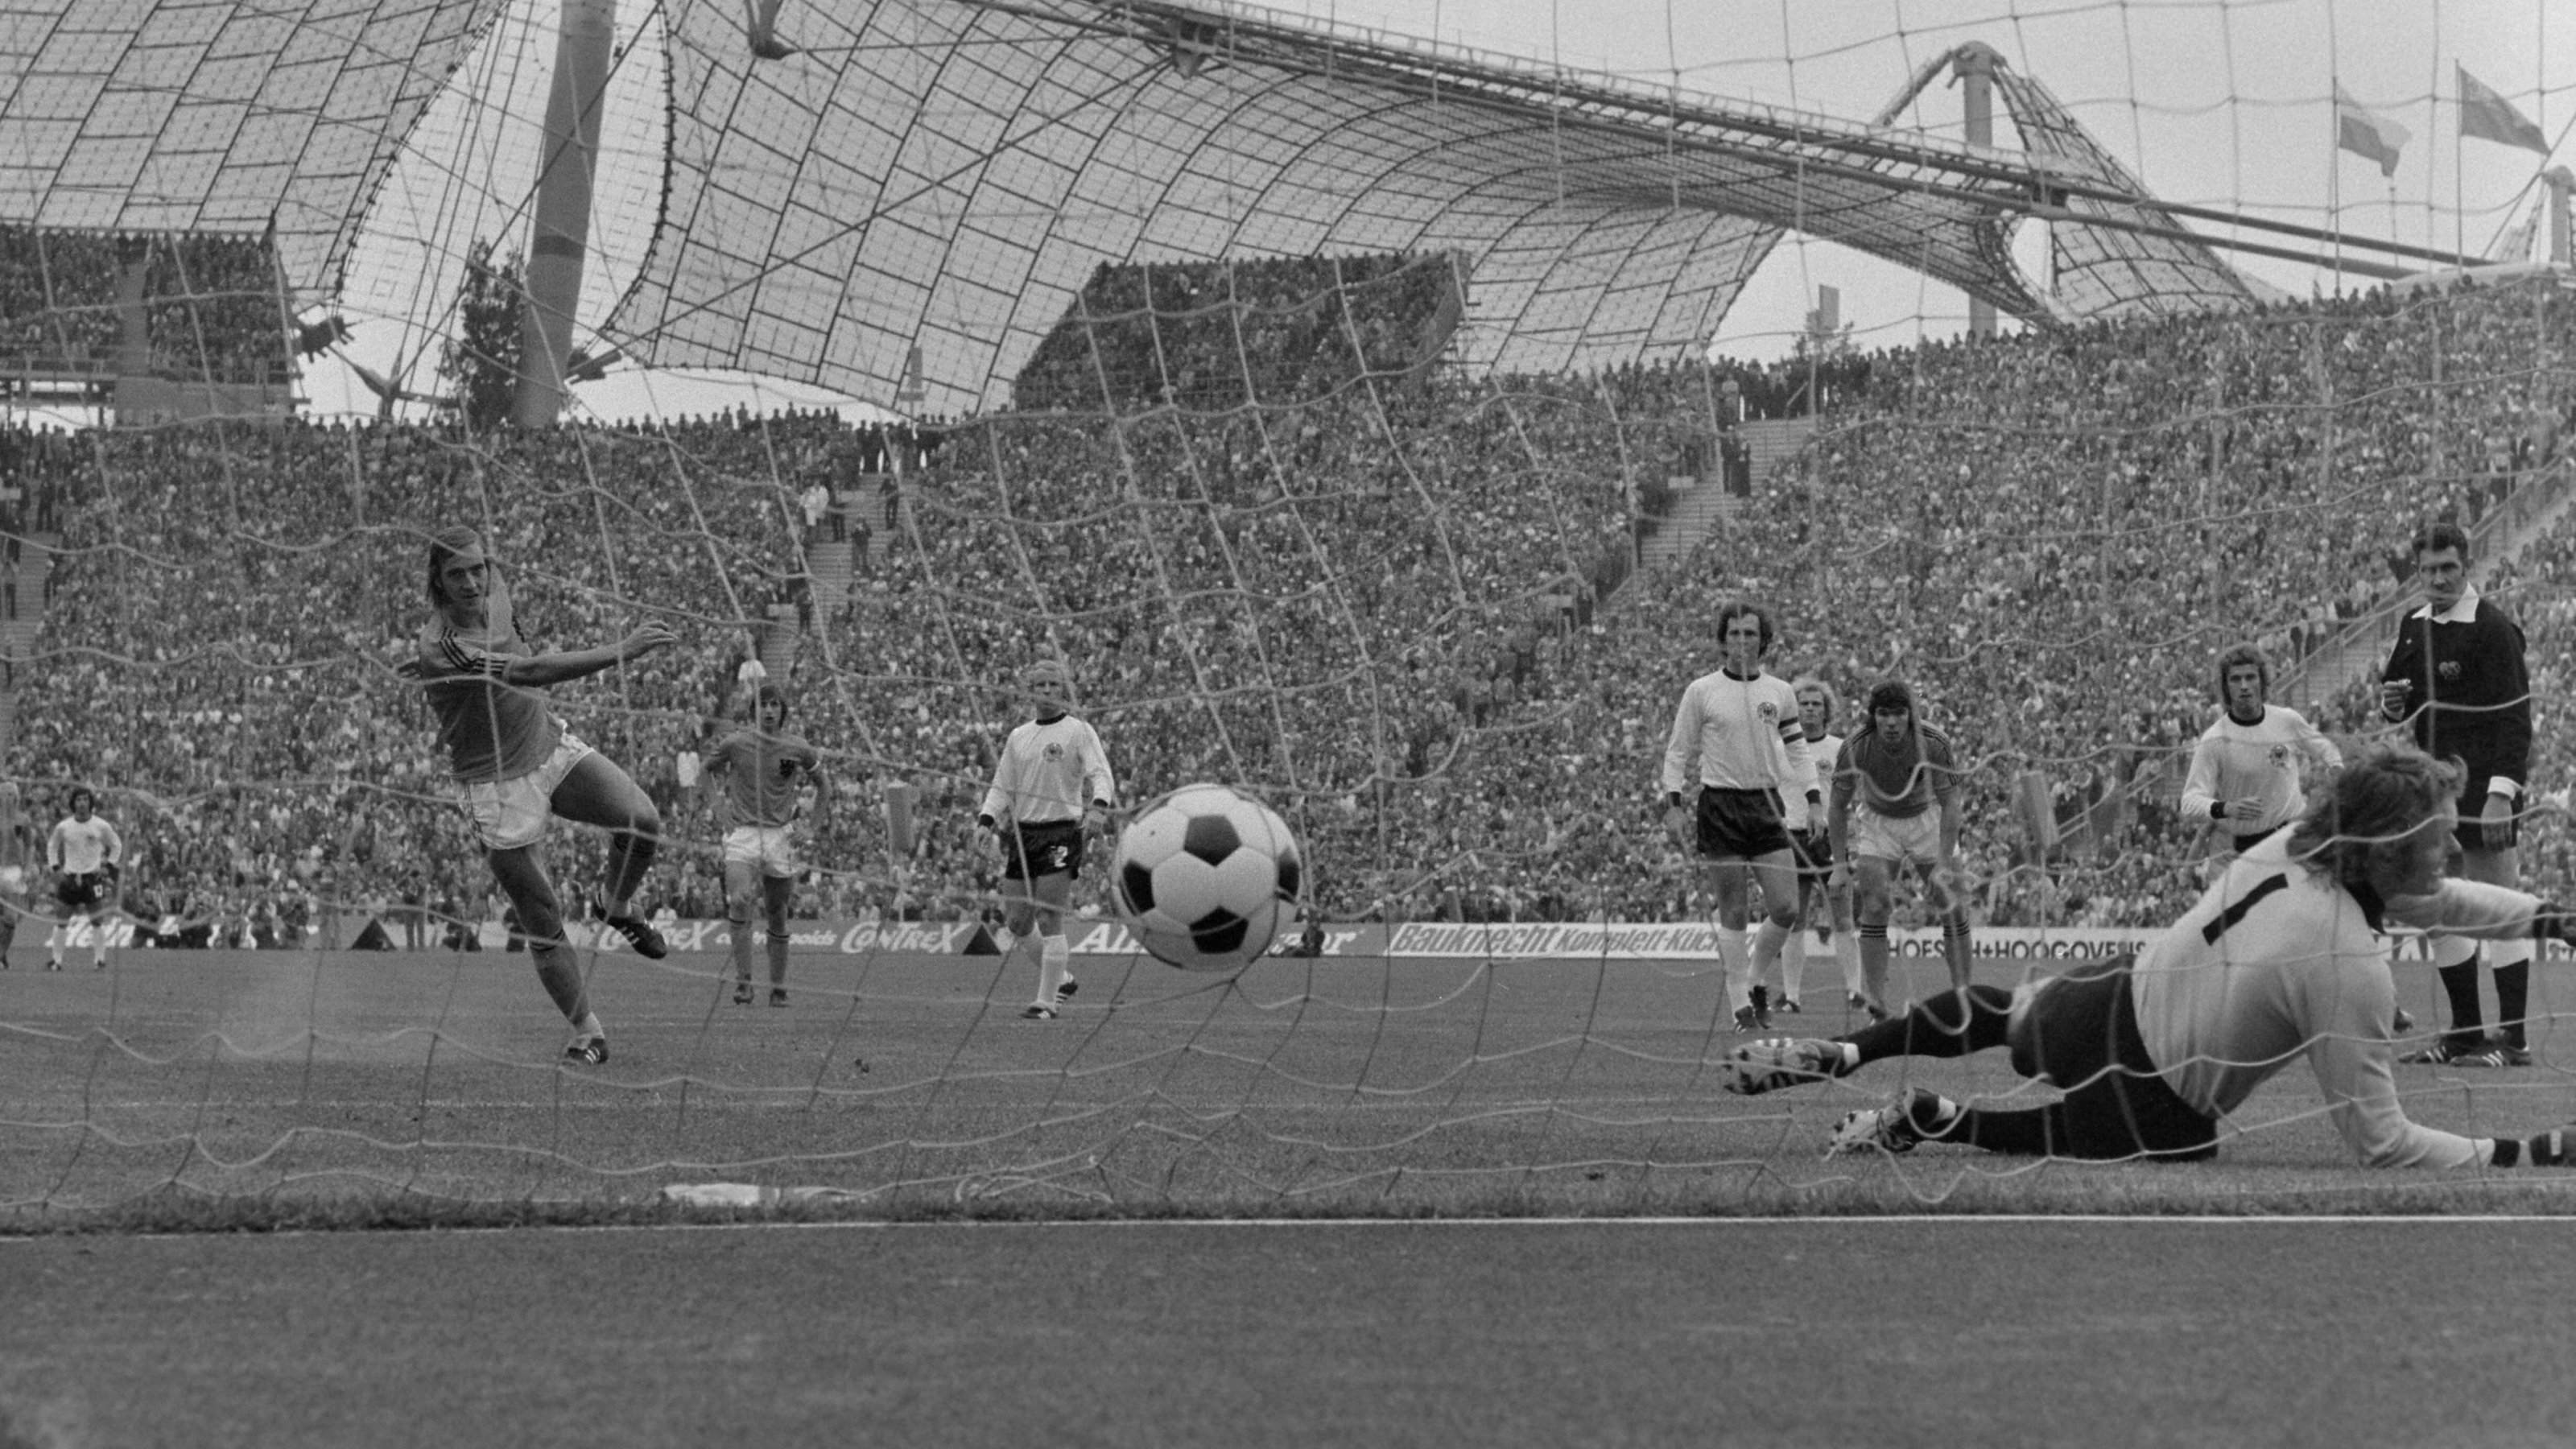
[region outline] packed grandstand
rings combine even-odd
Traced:
[[[1283,805],[1309,844],[1316,915],[1333,920],[1690,920],[1690,873],[1651,817],[1655,762],[1681,685],[1710,666],[1716,607],[1749,594],[1785,621],[1774,670],[1822,675],[1852,701],[1875,679],[1905,676],[1976,765],[1965,839],[1983,925],[2132,925],[2166,918],[2196,890],[2195,831],[2171,809],[2189,743],[2214,712],[2209,661],[2242,638],[2268,647],[2284,691],[2328,681],[2302,662],[2402,599],[2413,526],[2449,514],[2500,554],[2485,586],[2523,618],[2542,698],[2576,671],[2576,605],[2560,584],[2576,532],[2550,518],[2566,487],[2565,396],[2550,369],[2576,339],[2569,297],[2550,277],[2087,325],[1766,365],[1694,359],[1557,376],[1466,375],[1439,361],[1465,279],[1450,257],[1429,253],[1103,269],[1024,369],[1011,410],[893,430],[810,413],[474,434],[435,425],[232,421],[0,437],[21,553],[14,606],[35,632],[13,686],[20,819],[42,829],[75,782],[98,786],[131,842],[128,911],[193,939],[302,941],[413,907],[468,924],[498,915],[416,697],[393,673],[423,615],[423,539],[460,520],[486,529],[540,641],[587,641],[646,616],[679,630],[683,648],[562,693],[560,708],[662,801],[674,844],[650,894],[683,917],[719,914],[711,830],[683,760],[738,703],[737,666],[756,653],[796,691],[800,726],[833,756],[836,792],[796,913],[957,920],[989,910],[991,858],[971,819],[1011,709],[1007,673],[1042,653],[1067,657],[1133,800],[1201,777],[1240,781]],[[270,367],[288,348],[257,248],[46,241],[15,232],[0,285],[21,351],[120,348],[117,246],[151,264],[150,348],[212,370]],[[1684,495],[1722,490],[1730,435],[1771,421],[1804,439],[1653,568],[1637,562]],[[2343,733],[2364,729],[2367,672],[2342,671],[2334,693],[2276,695]],[[908,853],[891,853],[881,801],[898,784],[918,793]],[[2534,869],[2565,871],[2570,846],[2552,816],[2535,825]],[[2054,800],[2052,842],[2013,803],[2034,777]],[[2562,782],[2566,735],[2543,726],[2540,789]],[[565,879],[588,877],[596,838],[562,837]]]

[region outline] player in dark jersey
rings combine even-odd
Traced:
[[[626,772],[572,735],[548,708],[544,688],[596,674],[674,644],[677,636],[658,624],[641,625],[613,644],[539,654],[527,643],[513,616],[505,582],[473,529],[451,528],[435,534],[428,551],[427,591],[435,612],[420,633],[419,652],[400,671],[423,684],[465,808],[484,846],[493,876],[513,907],[542,984],[575,1031],[565,1057],[593,1065],[608,1059],[607,1038],[587,999],[585,982],[563,928],[562,905],[535,851],[556,816],[610,830],[608,875],[597,902],[598,913],[644,957],[661,958],[668,948],[631,901],[652,863],[660,830],[659,810]]]
[[[818,814],[828,808],[830,785],[822,776],[820,754],[809,742],[785,730],[789,709],[785,691],[766,681],[755,687],[753,724],[733,731],[709,750],[705,768],[724,781],[714,798],[723,831],[722,858],[738,1006],[753,1002],[751,924],[757,902],[765,928],[771,1007],[787,1007],[786,979],[789,961],[788,911],[793,887],[802,870],[789,829],[798,811],[799,776],[816,781]]]
[[[2381,708],[2386,719],[2409,723],[2416,743],[2435,758],[2459,760],[2465,775],[2457,806],[2463,878],[2508,887],[2518,880],[2517,817],[2527,778],[2533,729],[2523,633],[2517,623],[2468,583],[2469,542],[2458,525],[2445,522],[2424,527],[2413,539],[2416,572],[2427,602],[2404,619],[2382,677]],[[2450,1026],[2431,1047],[2408,1056],[2409,1061],[2477,1067],[2531,1065],[2525,1031],[2533,946],[2529,940],[2499,941],[2487,947],[2496,985],[2500,1035],[2489,1039],[2483,1030],[2477,971],[2478,942],[2454,935],[2435,935],[2429,943],[2451,1014]]]

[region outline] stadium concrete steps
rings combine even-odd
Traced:
[[[15,609],[0,618],[0,674],[0,755],[14,748],[17,691],[25,662],[36,656],[43,627],[48,581],[53,556],[60,543],[57,535],[22,536],[18,563],[8,583],[14,590]]]
[[[1666,567],[1690,554],[1701,541],[1724,526],[1741,502],[1728,493],[1720,476],[1713,474],[1703,479],[1678,474],[1669,480],[1676,491],[1674,504],[1657,531],[1640,547],[1639,572]]]
[[[808,543],[805,554],[807,571],[813,582],[813,591],[818,612],[827,613],[848,600],[853,572],[854,542],[822,539]]]
[[[1758,486],[1770,480],[1777,470],[1793,462],[1815,430],[1815,420],[1811,417],[1747,421],[1739,426],[1739,432],[1750,454],[1754,482]]]

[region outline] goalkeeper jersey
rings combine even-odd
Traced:
[[[2349,887],[2290,858],[2287,832],[2275,835],[2240,854],[2192,908],[2139,953],[2130,983],[2140,1037],[2162,1078],[2188,1105],[2215,1118],[2233,1111],[2263,1082],[2303,1056],[2320,1085],[2337,1130],[2368,1166],[2452,1167],[2487,1161],[2491,1144],[2409,1122],[2402,1110],[2393,1078],[2395,992],[2382,920],[2489,938],[2528,935],[2538,901],[2521,891],[2457,880],[2445,881],[2439,894],[2385,905],[2365,886]]]

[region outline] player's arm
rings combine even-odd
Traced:
[[[1020,785],[1019,772],[1010,739],[1006,739],[997,762],[993,780],[980,803],[977,826],[999,837],[1008,829],[1012,815],[1010,805]]]
[[[1831,863],[1830,883],[1839,884],[1846,879],[1851,863],[1848,844],[1849,836],[1849,817],[1853,795],[1853,785],[1847,766],[1838,761],[1832,785],[1831,805],[1828,814],[1828,858]],[[1850,747],[1847,741],[1845,754]]]
[[[100,817],[104,865],[113,868],[121,866],[123,858],[123,845],[121,837],[111,823]]]
[[[2392,898],[2384,903],[2384,920],[2416,929],[2480,939],[2501,940],[2529,938],[2567,940],[2576,935],[2576,918],[2530,894],[2507,887],[2451,877],[2429,895]]]
[[[1096,833],[1107,829],[1111,820],[1117,793],[1115,777],[1097,734],[1086,725],[1082,786],[1085,805],[1081,822],[1085,829]]]
[[[596,674],[677,643],[677,636],[661,624],[651,623],[639,626],[614,644],[582,649],[508,658],[497,673],[502,681],[515,686],[539,688]]]
[[[2205,823],[2225,820],[2228,803],[2217,798],[2217,744],[2211,735],[2205,734],[2195,743],[2186,779],[2180,797],[2180,810],[2185,819]]]
[[[2396,640],[2384,669],[2380,693],[2380,707],[2383,718],[2391,722],[2402,722],[2408,719],[2413,711],[2412,695],[2414,683],[2420,671],[2422,639],[2430,630],[2429,620],[2424,630],[2411,628],[2411,619],[2401,617]]]
[[[1803,834],[1812,827],[1820,799],[1812,745],[1806,740],[1803,725],[1793,711],[1782,720],[1780,735],[1788,761],[1784,797],[1790,806],[1788,816],[1797,822],[1789,827]]]
[[[2492,636],[2500,703],[2496,717],[2486,819],[2500,824],[2514,812],[2527,777],[2532,739],[2532,708],[2523,633],[2509,618],[2500,618]]]
[[[1696,687],[1685,686],[1664,755],[1659,781],[1665,810],[1667,828],[1677,841],[1687,842],[1690,823],[1684,793],[1689,784],[1688,770],[1696,755],[1703,724]]]

